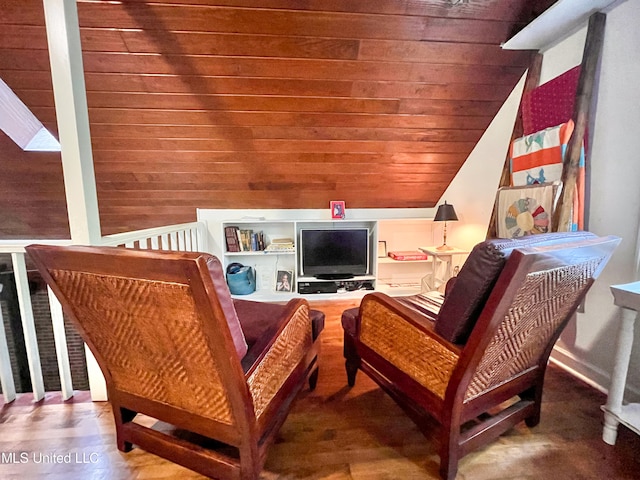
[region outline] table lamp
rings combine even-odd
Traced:
[[[437,247],[437,250],[442,251],[452,250],[454,248],[446,245],[446,221],[457,221],[458,218],[454,209],[453,205],[449,204],[445,201],[444,204],[440,205],[439,206],[435,216],[434,221],[438,222],[440,221],[444,221],[443,241],[443,245]]]

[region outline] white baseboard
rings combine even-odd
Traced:
[[[556,345],[553,350],[550,357],[550,361],[575,377],[603,393],[607,395],[611,374],[583,360],[578,358],[571,352]],[[626,390],[634,396],[640,397],[640,389],[634,385],[626,384]]]

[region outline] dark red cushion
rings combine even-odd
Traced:
[[[435,331],[444,338],[452,343],[465,344],[480,314],[482,309],[492,290],[510,254],[514,249],[535,246],[547,246],[592,238],[596,236],[589,232],[554,232],[554,233],[526,236],[513,239],[493,239],[482,242],[475,246],[460,271],[455,282],[446,296],[435,324]]]
[[[281,325],[285,320],[284,313],[287,305],[252,301],[237,299],[233,299],[234,306],[248,346],[247,354],[242,358],[241,362],[245,373],[254,364],[279,330]],[[310,314],[313,340],[315,341],[324,327],[325,316],[323,312],[311,309]]]

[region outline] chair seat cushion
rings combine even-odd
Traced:
[[[285,320],[284,313],[287,305],[280,304],[259,302],[239,299],[233,299],[234,306],[248,346],[248,351],[241,361],[244,371],[248,371],[280,329],[281,325]],[[323,312],[311,309],[310,314],[312,329],[312,337],[315,342],[324,327],[325,317]]]
[[[538,246],[550,246],[558,244],[595,238],[594,234],[587,232],[556,232],[509,239],[491,239],[476,245],[461,269],[454,284],[447,293],[437,318],[434,330],[445,339],[455,344],[464,344],[467,340],[510,254],[514,249]]]

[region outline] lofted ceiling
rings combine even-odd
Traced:
[[[78,5],[91,133],[102,229],[104,234],[195,220],[195,208],[326,208],[331,200],[345,200],[348,208],[433,207],[526,69],[534,52],[502,50],[499,46],[554,2],[550,0],[171,0],[79,1]],[[0,132],[0,238],[68,236],[60,154],[23,152]],[[41,0],[0,1],[0,76],[54,135],[57,129]]]

